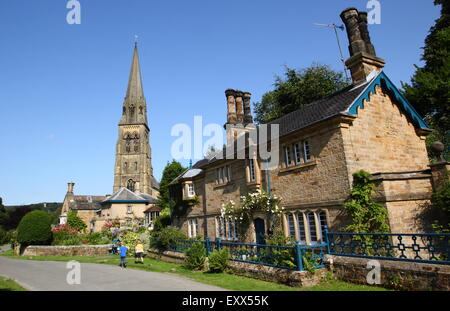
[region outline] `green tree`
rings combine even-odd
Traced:
[[[172,162],[167,164],[163,171],[162,178],[160,184],[160,186],[157,205],[163,210],[172,208],[171,207],[169,189],[169,184],[177,177],[186,170],[178,161],[172,159]]]
[[[425,117],[429,124],[436,132],[427,139],[428,148],[433,141],[440,140],[447,146],[446,156],[449,157],[450,143],[450,2],[446,0],[435,0],[434,5],[442,5],[441,10],[441,16],[436,20],[435,25],[431,28],[425,41],[425,45],[422,59],[425,63],[424,67],[420,68],[415,64],[416,71],[411,79],[411,84],[402,83],[405,96],[421,115]]]
[[[79,217],[77,215],[77,211],[71,211],[68,213],[67,220],[67,226],[74,229],[78,230],[80,232],[84,231],[87,227],[87,226],[83,220]]]
[[[27,245],[32,245],[47,244],[51,241],[52,237],[51,228],[51,218],[48,213],[40,210],[35,210],[25,215],[21,220],[17,229],[17,241],[22,244]]]
[[[275,89],[264,94],[261,101],[254,103],[255,119],[258,123],[266,123],[305,106],[317,100],[321,99],[334,93],[349,85],[342,72],[336,72],[326,65],[318,64],[314,64],[307,68],[299,70],[292,69],[288,67],[285,68],[284,78],[276,76],[274,85]]]

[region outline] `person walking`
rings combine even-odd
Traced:
[[[144,247],[141,241],[139,239],[135,248],[136,257],[135,262],[135,263],[139,263],[144,264],[143,253],[144,255]]]
[[[126,268],[127,265],[126,260],[127,253],[128,249],[123,243],[120,243],[119,254],[120,252],[120,265],[122,268]]]

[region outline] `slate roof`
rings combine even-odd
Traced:
[[[103,201],[104,203],[111,202],[137,202],[141,201],[144,203],[156,203],[156,198],[153,197],[147,194],[137,194],[124,187],[123,187],[119,189],[119,190]]]
[[[268,123],[268,140],[270,140],[270,126],[274,124],[279,124],[279,137],[282,137],[299,130],[338,115],[341,114],[348,114],[347,110],[359,97],[375,78],[373,75],[366,81],[357,85],[351,85],[329,96],[311,103],[311,104],[285,115]],[[200,160],[193,165],[193,168],[199,169],[217,161],[221,158],[214,156]],[[225,148],[216,154],[221,154],[225,152]]]
[[[174,183],[181,179],[192,178],[202,173],[203,170],[198,168],[190,168],[192,169],[187,169],[173,180],[171,183]],[[198,163],[197,161],[196,165]]]
[[[107,196],[100,196],[80,195],[74,195],[69,201],[69,208],[72,210],[97,210],[101,208],[101,202],[105,200]]]
[[[279,124],[279,133],[280,137],[284,136],[301,129],[345,112],[348,108],[361,94],[365,89],[365,87],[371,82],[366,82],[356,86],[352,85],[340,91],[320,100],[314,102],[302,108],[287,114],[268,123],[268,125],[275,124]]]

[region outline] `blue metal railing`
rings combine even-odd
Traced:
[[[284,246],[261,244],[241,243],[235,242],[223,241],[219,238],[213,241],[208,238],[204,240],[194,240],[178,239],[173,242],[169,248],[169,250],[182,253],[189,249],[195,243],[204,243],[207,257],[213,250],[220,250],[225,248],[229,250],[231,257],[229,260],[254,264],[260,264],[273,267],[285,269],[303,271],[303,270],[324,268],[324,256],[327,252],[328,245],[325,243],[313,245],[301,245],[297,242],[291,246]]]
[[[416,262],[430,263],[450,265],[450,234],[432,234],[360,233],[329,232],[325,226],[322,235],[324,240],[321,244],[301,245],[299,241],[286,246],[223,241],[219,238],[211,241],[208,237],[204,240],[184,239],[174,240],[168,250],[184,253],[195,243],[203,243],[207,256],[215,250],[228,249],[231,256],[230,260],[279,268],[300,271],[323,268],[325,254],[341,256]]]
[[[384,234],[370,233],[346,233],[326,232],[329,248],[328,253],[332,255],[393,260],[443,264],[450,265],[450,245],[449,247],[450,234],[406,234],[388,233]]]

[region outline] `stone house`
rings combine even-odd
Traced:
[[[60,220],[60,224],[66,223],[66,219],[69,211],[76,211],[78,216],[86,223],[87,227],[90,232],[100,232],[106,223],[119,222],[121,227],[131,227],[134,225],[146,226],[152,228],[154,219],[159,215],[160,209],[156,205],[156,198],[146,194],[137,194],[124,187],[120,188],[117,192],[111,195],[103,196],[74,195],[73,191],[74,183],[69,183],[68,191],[64,200]]]
[[[279,125],[279,165],[269,170],[264,169],[267,164],[260,155],[254,156],[247,152],[245,159],[227,159],[223,156],[213,156],[199,161],[171,183],[171,195],[177,204],[174,215],[175,224],[191,237],[198,235],[212,239],[219,237],[225,240],[243,240],[238,235],[236,220],[222,217],[220,211],[222,204],[232,200],[238,203],[241,196],[262,188],[281,197],[286,211],[281,217],[273,219],[266,213],[255,213],[245,240],[261,242],[264,235],[277,228],[302,243],[313,244],[322,241],[324,227],[328,226],[331,231],[340,231],[349,221],[344,212],[342,205],[349,197],[354,171],[365,170],[372,174],[377,187],[376,199],[387,208],[391,232],[403,233],[424,231],[421,215],[432,194],[433,182],[424,139],[431,131],[427,125],[392,82],[383,70],[385,61],[377,56],[369,35],[367,25],[367,14],[352,8],[342,12],[341,17],[346,26],[349,42],[350,58],[345,62],[352,75],[352,84],[336,93],[273,121],[268,126]],[[252,127],[257,130],[261,127],[253,124],[250,109],[250,93],[230,89],[225,92],[227,100],[227,149],[241,137],[247,137]]]

